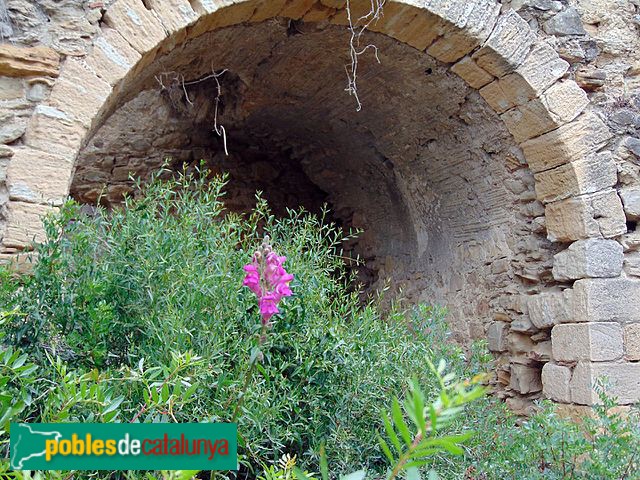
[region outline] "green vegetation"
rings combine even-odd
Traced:
[[[8,422],[171,422],[230,421],[239,404],[241,477],[272,479],[317,478],[354,472],[349,479],[384,477],[390,473],[408,478],[529,479],[636,479],[640,436],[637,417],[612,414],[607,403],[595,418],[578,425],[556,417],[548,407],[526,423],[514,417],[497,400],[484,396],[474,383],[459,383],[489,370],[489,357],[481,344],[468,353],[447,341],[444,309],[426,306],[380,308],[378,299],[362,306],[339,249],[344,234],[321,218],[293,210],[285,219],[274,218],[260,197],[255,211],[246,217],[223,213],[224,178],[205,178],[204,174],[163,181],[156,179],[144,188],[144,194],[118,210],[87,215],[72,201],[46,223],[47,241],[36,247],[38,260],[31,275],[15,277],[5,270],[0,271],[0,454],[8,456]],[[295,275],[292,296],[284,300],[261,348],[262,355],[244,388],[261,327],[255,296],[242,285],[243,269],[267,233],[277,253],[287,256],[286,269]],[[82,472],[45,474],[43,478],[189,478],[194,472],[134,473]],[[0,463],[0,476],[8,469],[7,462]]]

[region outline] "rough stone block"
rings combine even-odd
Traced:
[[[640,322],[640,302],[634,300],[640,298],[640,280],[629,278],[608,278],[604,279],[582,279],[575,282],[573,287],[574,295],[574,315],[576,321],[589,322]]]
[[[21,47],[5,43],[0,46],[0,75],[12,77],[43,76],[58,77],[59,54],[50,48],[45,46],[27,47]]]
[[[194,0],[189,2],[193,9],[197,14],[202,15],[213,13],[220,9],[225,7],[234,3],[234,0]]]
[[[319,22],[327,19],[333,15],[337,11],[333,8],[328,7],[320,2],[316,2],[309,11],[306,12],[302,18],[302,22]]]
[[[463,79],[470,87],[478,89],[488,84],[494,77],[479,67],[471,57],[466,56],[451,67],[451,70]]]
[[[594,322],[590,323],[563,324],[554,326],[551,335],[553,360],[568,362],[583,360],[600,361],[616,360],[622,358],[624,352],[622,326],[615,322]]]
[[[523,105],[532,99],[537,98],[565,74],[569,67],[568,63],[560,58],[555,50],[545,42],[534,45],[524,62],[512,73],[500,79],[501,87],[509,101],[516,105]]]
[[[549,362],[543,366],[541,378],[543,386],[543,393],[546,398],[559,402],[566,403],[571,403],[571,397],[570,385],[571,375],[571,371],[568,367]]]
[[[631,361],[636,361],[640,360],[640,323],[632,323],[624,325],[624,339],[625,355],[625,359]]]
[[[170,35],[182,29],[197,20],[198,16],[187,0],[147,0],[147,5],[156,13],[157,17],[164,26],[166,30]]]
[[[24,97],[26,92],[25,84],[25,80],[21,78],[5,77],[0,77],[0,101],[20,99]]]
[[[619,404],[624,405],[640,402],[640,363],[593,363],[581,360],[575,367],[570,385],[572,402],[585,405],[592,405],[601,403],[595,388],[599,380],[606,380],[606,392],[608,396],[616,397]]]
[[[22,137],[25,132],[29,118],[29,110],[25,108],[15,108],[5,107],[0,105],[0,144],[12,143]]]
[[[141,59],[141,55],[115,30],[110,28],[104,28],[100,36],[95,40],[93,50],[86,58],[87,65],[95,72],[97,76],[113,86],[123,78],[137,62]]]
[[[534,34],[527,23],[515,11],[510,11],[499,18],[490,36],[481,48],[471,56],[482,69],[497,77],[501,77],[511,72],[519,66],[526,57],[535,38]]]
[[[15,200],[36,203],[44,203],[61,204],[63,200],[68,194],[69,185],[73,169],[73,157],[66,157],[17,146],[14,150],[14,155],[9,165],[7,176],[7,183],[10,200]]]
[[[626,234],[621,236],[618,240],[622,245],[625,252],[631,252],[640,251],[640,229],[631,231]]]
[[[636,277],[640,277],[640,252],[633,251],[625,254],[623,268],[627,275],[635,276]]]
[[[457,61],[485,41],[491,34],[499,14],[500,5],[490,1],[482,0],[463,2],[440,2],[443,7],[441,12],[431,6],[430,10],[451,23],[451,27],[427,49],[427,53],[441,61],[449,63]]]
[[[572,304],[572,289],[567,289],[562,291],[541,293],[537,295],[527,297],[527,307],[530,320],[538,329],[546,329],[558,324],[573,321]]]
[[[155,15],[144,6],[141,0],[118,0],[108,8],[104,16],[104,20],[107,25],[117,30],[130,45],[141,54],[147,53],[155,48],[166,36],[166,32],[164,27]]]
[[[259,22],[278,16],[287,3],[287,0],[275,0],[271,1],[268,1],[258,4],[254,13],[250,19],[251,22]],[[335,8],[342,8],[331,4],[332,3],[336,3],[329,0],[324,0],[322,3],[327,6]]]
[[[2,240],[2,246],[19,249],[29,248],[34,240],[37,242],[41,242],[45,240],[45,234],[42,223],[42,218],[49,213],[54,211],[54,208],[46,205],[37,204],[13,201],[9,201],[7,205],[6,227],[4,236]]]
[[[75,121],[69,114],[50,106],[39,105],[35,110],[28,124],[24,137],[24,144],[43,151],[56,151],[63,155],[75,155],[78,151],[86,134],[87,130],[83,125]]]
[[[487,333],[488,347],[490,351],[497,352],[502,352],[508,350],[507,336],[509,329],[509,323],[499,321],[497,322],[493,322],[489,325]]]
[[[633,220],[638,220],[640,217],[640,187],[636,186],[630,187],[624,187],[619,190],[619,193],[622,200],[624,211],[628,219]]]
[[[565,242],[594,237],[612,238],[624,234],[626,230],[626,221],[620,199],[614,190],[606,190],[600,192],[578,196],[546,205],[545,212],[545,218],[548,240],[557,241]]]
[[[606,125],[594,113],[586,112],[573,121],[541,136],[525,141],[521,146],[530,168],[535,173],[550,169],[569,162],[592,154],[599,150],[611,138],[612,134]]]
[[[292,0],[287,2],[287,3],[279,15],[286,18],[290,18],[296,20],[302,18],[312,7],[315,3],[315,0]],[[331,23],[335,23],[343,25],[347,25],[346,14],[342,9],[342,15],[337,15],[336,21],[331,20]],[[340,23],[339,18],[342,16],[344,23]]]
[[[614,186],[617,182],[617,168],[610,152],[604,152],[579,159],[549,170],[534,174],[536,182],[535,189],[538,200],[544,203],[548,203],[587,193],[593,193]]]
[[[541,377],[541,371],[537,368],[520,364],[511,364],[510,388],[522,394],[532,393],[541,391],[543,387]]]
[[[500,81],[496,80],[479,89],[480,94],[494,111],[499,114],[507,111],[515,106],[508,98],[506,94],[503,92]]]
[[[53,88],[47,104],[61,111],[67,112],[68,117],[73,115],[74,119],[86,127],[90,127],[94,118],[112,91],[111,86],[96,75],[81,59],[68,58],[63,65],[60,76]]]
[[[501,117],[517,142],[521,142],[548,132],[575,119],[584,109],[589,102],[585,92],[573,81],[557,82],[538,98],[533,99],[523,105],[504,113]]]
[[[419,12],[413,20],[404,28],[396,33],[395,38],[419,50],[423,51],[437,39],[442,27],[443,23],[442,19],[434,15],[429,14],[423,10],[419,10]]]
[[[535,344],[531,338],[531,335],[518,332],[511,331],[507,336],[507,340],[509,349],[512,353],[523,353],[527,354],[535,349]]]
[[[573,280],[584,278],[596,278],[617,277],[621,274],[624,256],[622,245],[613,240],[595,239],[587,239],[574,242],[565,250],[555,255],[553,263],[553,275],[555,279],[560,281]]]

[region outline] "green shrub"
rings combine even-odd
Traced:
[[[615,399],[606,395],[606,389],[600,384],[599,391],[602,404],[595,407],[589,415],[584,414],[572,419],[558,415],[555,405],[550,402],[541,402],[537,413],[529,419],[518,418],[497,400],[488,398],[471,406],[467,411],[465,424],[480,432],[472,441],[462,464],[458,464],[452,469],[457,472],[468,471],[474,474],[471,478],[500,480],[507,479],[529,480],[538,479],[589,480],[593,479],[614,480],[640,480],[640,416],[636,408],[625,412],[617,409]]]
[[[174,180],[151,182],[137,200],[129,200],[121,210],[86,215],[73,201],[46,222],[47,240],[37,247],[38,260],[33,273],[1,291],[3,304],[17,310],[6,326],[8,342],[26,352],[41,369],[38,376],[55,380],[36,382],[31,395],[41,400],[25,409],[18,418],[35,421],[228,421],[241,393],[244,397],[239,424],[245,467],[260,467],[261,462],[274,462],[285,453],[298,456],[303,465],[316,465],[318,444],[323,441],[338,473],[358,465],[375,470],[384,467],[384,457],[378,446],[377,434],[387,399],[404,393],[408,378],[415,377],[427,390],[435,385],[425,359],[462,354],[443,341],[442,310],[424,306],[405,311],[396,305],[383,316],[375,302],[362,306],[344,264],[340,245],[344,234],[321,218],[292,210],[283,220],[272,217],[264,201],[258,198],[256,210],[246,218],[223,211],[222,198],[224,179],[184,176]],[[287,298],[263,348],[264,358],[245,393],[242,387],[260,323],[254,295],[242,286],[242,268],[267,233],[277,252],[287,256],[287,270],[294,274],[293,297]]]
[[[340,252],[341,232],[323,219],[301,212],[290,212],[286,219],[274,218],[261,198],[248,218],[223,212],[224,179],[186,176],[174,180],[150,182],[138,199],[128,201],[123,209],[86,215],[73,201],[46,222],[47,240],[38,247],[33,274],[17,278],[0,269],[0,453],[7,455],[9,421],[150,422],[230,421],[241,396],[240,432],[242,475],[292,479],[294,468],[277,464],[283,455],[296,456],[299,467],[319,473],[319,446],[324,442],[332,475],[364,469],[370,478],[381,477],[390,464],[378,442],[379,435],[394,443],[382,419],[384,411],[393,410],[391,398],[414,395],[406,390],[412,377],[421,387],[426,403],[436,400],[443,387],[429,370],[428,359],[446,359],[452,374],[465,379],[487,370],[490,357],[482,344],[467,354],[447,341],[443,309],[423,305],[404,309],[397,303],[384,313],[376,300],[362,306]],[[479,432],[466,443],[461,457],[436,454],[425,458],[424,472],[434,470],[444,479],[637,479],[640,433],[637,413],[624,416],[612,412],[613,400],[603,396],[605,405],[580,424],[559,418],[548,405],[528,421],[513,416],[499,400],[489,397],[473,402],[442,431],[442,435]],[[294,296],[286,299],[262,349],[264,355],[245,391],[243,387],[260,327],[255,297],[242,286],[242,268],[267,233],[278,252],[287,256],[286,269],[294,274]],[[193,472],[120,473],[88,472],[86,478],[188,478]],[[25,473],[18,478],[70,478],[55,471],[42,476]],[[0,477],[7,475],[7,462],[0,462]]]

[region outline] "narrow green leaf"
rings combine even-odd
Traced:
[[[324,442],[322,442],[320,446],[320,468],[322,480],[329,480],[328,466],[327,461],[326,451],[325,449]]]
[[[392,464],[396,463],[393,455],[387,443],[379,435],[379,442],[382,450],[385,455],[391,464]]]
[[[399,431],[407,446],[410,446],[412,442],[411,434],[404,420],[398,399],[394,397],[392,405],[392,412],[394,423],[398,431]]]
[[[388,417],[386,414],[383,414],[382,418],[385,429],[387,435],[400,455],[402,452],[402,446]]]
[[[115,399],[102,411],[102,415],[105,415],[117,409],[124,400],[124,396],[120,396]]]

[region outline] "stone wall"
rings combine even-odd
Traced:
[[[503,8],[514,8],[540,36],[546,39],[569,65],[568,75],[587,93],[592,111],[608,126],[611,137],[602,147],[593,161],[599,170],[597,180],[616,174],[615,189],[622,201],[627,227],[607,225],[609,240],[583,240],[571,244],[568,249],[556,255],[552,272],[559,290],[529,300],[529,317],[538,324],[551,329],[553,345],[553,361],[545,365],[542,377],[546,396],[561,402],[588,404],[598,401],[592,387],[598,377],[609,376],[611,393],[619,397],[622,403],[636,402],[637,376],[634,362],[640,359],[635,352],[638,341],[636,324],[640,311],[637,307],[640,291],[638,262],[640,257],[637,224],[640,201],[640,153],[638,135],[640,124],[640,2],[625,0],[571,0],[564,2],[549,0],[515,0],[503,2]],[[598,302],[586,301],[586,296],[600,295]],[[604,199],[595,199],[599,208]]]
[[[129,174],[145,177],[169,158],[172,167],[204,160],[213,170],[230,172],[229,207],[241,211],[251,206],[255,188],[264,189],[277,211],[300,204],[315,212],[327,201],[340,223],[365,229],[353,250],[367,259],[374,288],[388,281],[410,301],[433,301],[449,305],[453,330],[461,341],[485,336],[497,357],[495,382],[514,407],[542,394],[564,403],[593,404],[592,382],[604,372],[613,378],[612,392],[625,404],[640,399],[640,386],[634,383],[640,316],[634,299],[640,292],[640,238],[635,229],[640,210],[640,181],[637,98],[637,6],[631,2],[586,1],[514,0],[510,2],[429,0],[418,6],[389,1],[382,19],[365,40],[379,46],[381,65],[363,56],[359,86],[365,108],[356,113],[351,99],[343,91],[346,35],[344,1],[268,0],[232,3],[226,9],[207,0],[121,0],[110,2],[0,0],[0,31],[6,40],[0,47],[0,137],[0,180],[2,254],[7,260],[42,236],[38,217],[70,194],[82,201],[115,205],[133,189]],[[210,73],[222,70],[223,107],[216,119],[213,112],[217,90]],[[223,122],[231,155],[226,156],[212,125]],[[353,2],[354,10],[365,10],[366,3]]]

